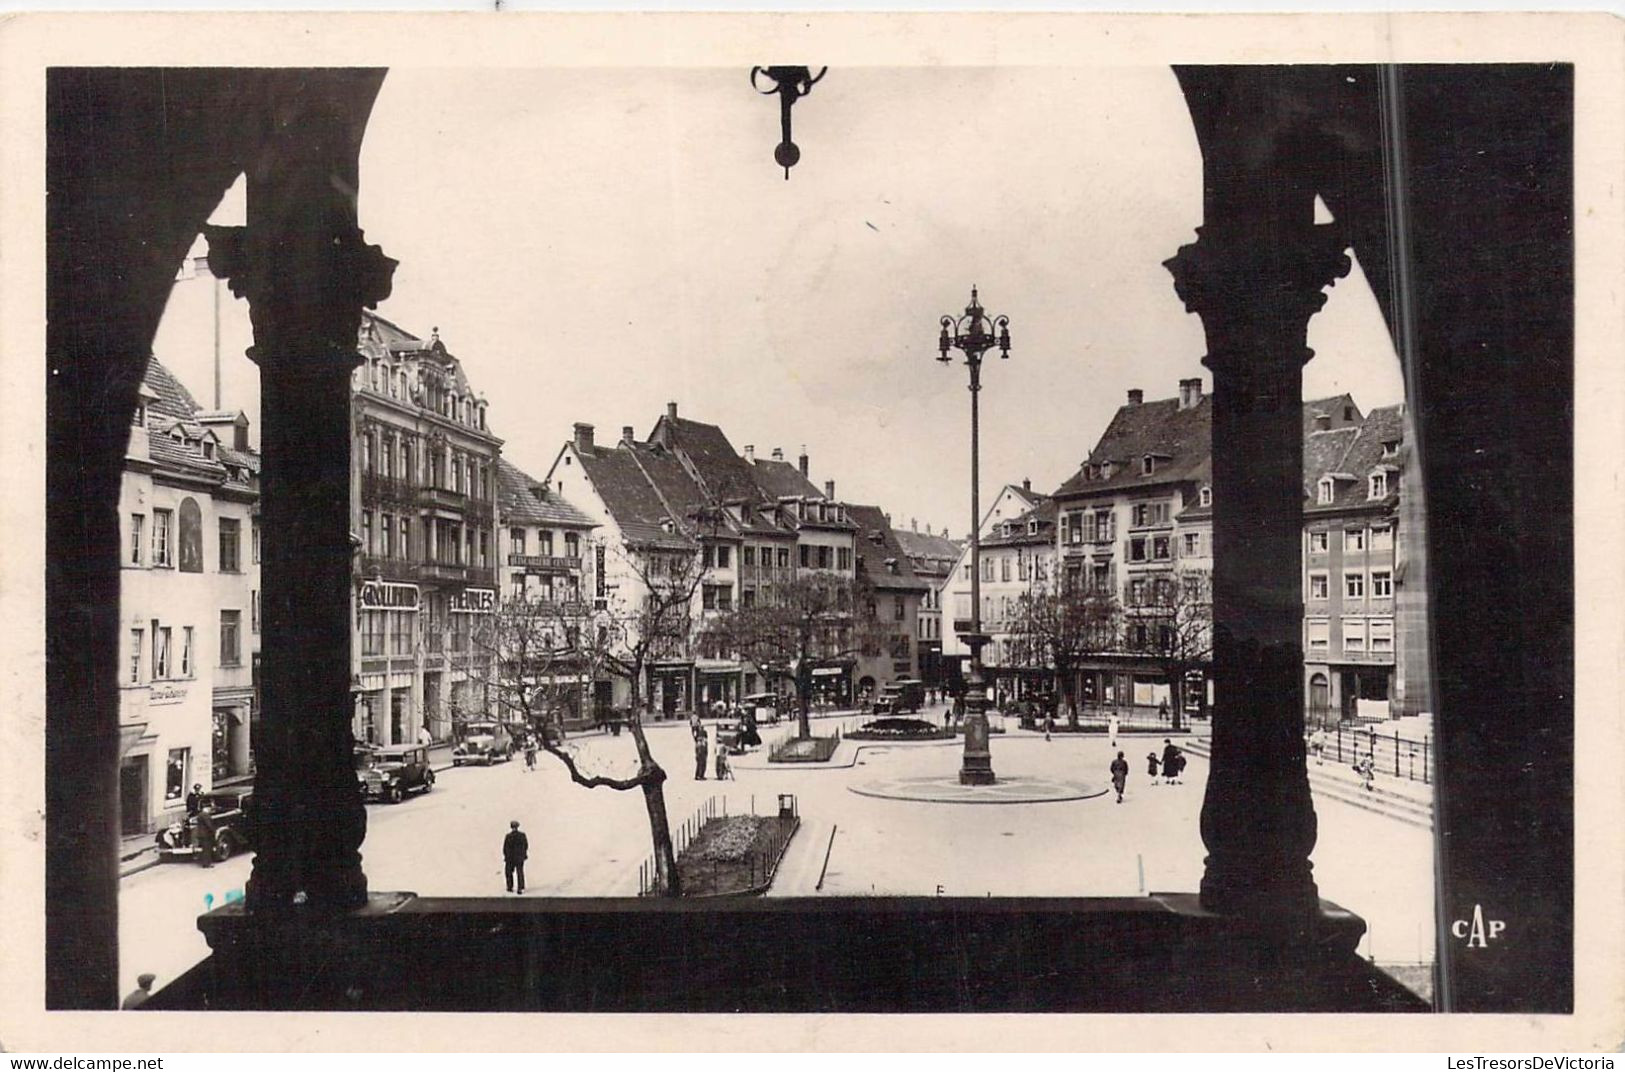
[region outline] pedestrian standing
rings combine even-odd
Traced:
[[[523,894],[525,888],[524,865],[528,856],[528,838],[520,829],[520,822],[514,819],[510,824],[510,831],[505,837],[503,844],[504,872],[507,892],[515,892],[515,884],[517,879],[517,894]]]
[[[194,785],[185,798],[186,813],[189,818],[197,815],[200,807],[202,794],[202,787],[200,783]]]
[[[123,999],[121,1009],[127,1010],[140,1008],[151,995],[151,989],[156,977],[153,973],[143,973],[137,977],[138,987]]]
[[[1169,706],[1168,702],[1165,698],[1159,705],[1159,719],[1164,722],[1169,721]]]
[[[1045,740],[1050,741],[1054,726],[1054,719],[1053,714],[1047,714],[1045,724]]]
[[[536,767],[537,747],[537,743],[534,736],[526,736],[524,748],[524,756],[526,765],[527,773],[534,771]]]
[[[1309,741],[1309,748],[1317,766],[1323,765],[1323,759],[1326,743],[1326,735],[1324,729],[1317,729],[1312,734]]]
[[[1179,776],[1182,767],[1181,750],[1172,744],[1170,739],[1165,738],[1162,759],[1163,776],[1169,784],[1179,784],[1180,780]]]
[[[1118,714],[1114,711],[1109,717],[1109,721],[1108,728],[1110,740],[1110,745],[1115,748],[1119,725]]]
[[[721,746],[720,739],[715,760],[715,776],[717,781],[734,780],[726,749]]]
[[[213,867],[215,848],[215,823],[212,806],[205,804],[200,809],[195,819],[196,831],[195,840],[200,867],[209,868]]]
[[[1110,766],[1113,785],[1117,795],[1115,800],[1119,803],[1123,802],[1123,796],[1129,771],[1129,767],[1122,751],[1118,751],[1115,759]]]
[[[1151,779],[1151,784],[1154,785],[1160,784],[1159,775],[1159,758],[1154,751],[1147,755],[1148,765],[1148,773]]]
[[[706,767],[708,752],[708,746],[706,734],[702,730],[695,735],[695,780],[706,780]]]

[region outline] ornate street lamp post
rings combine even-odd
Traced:
[[[987,317],[973,285],[971,300],[962,317],[942,316],[938,360],[948,365],[950,348],[963,352],[970,374],[971,430],[971,630],[960,635],[971,651],[971,665],[964,702],[964,749],[959,781],[966,785],[994,784],[986,711],[987,699],[981,652],[989,638],[982,631],[980,600],[979,403],[981,365],[984,354],[997,345],[1002,360],[1009,357],[1010,339],[1007,316]]]

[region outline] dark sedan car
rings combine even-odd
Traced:
[[[216,861],[224,861],[237,853],[251,848],[248,830],[252,799],[251,790],[202,793],[199,798],[199,807],[210,807],[215,829],[213,857]],[[196,860],[198,851],[196,832],[198,818],[194,815],[173,823],[155,835],[161,861]]]

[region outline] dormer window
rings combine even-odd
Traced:
[[[1388,458],[1397,457],[1400,444],[1398,440],[1387,440],[1382,443],[1383,456]]]
[[[1005,522],[1002,526],[1002,534],[1005,538],[1011,536],[1012,532],[1012,527],[1009,522]]]
[[[1334,483],[1330,477],[1324,477],[1319,481],[1317,491],[1317,503],[1323,505],[1333,503]]]
[[[1101,463],[1100,468],[1101,479],[1110,480],[1113,475],[1113,463],[1109,461]]]
[[[1212,506],[1212,495],[1210,486],[1203,486],[1198,493],[1198,505],[1205,508]]]
[[[1155,456],[1148,454],[1142,457],[1142,475],[1152,475],[1155,470]]]
[[[215,445],[213,441],[206,438],[202,442],[202,451],[205,458],[213,459],[215,456]]]
[[[1029,535],[1038,535],[1039,524],[1036,518],[1028,521],[1028,528],[1027,530]]]
[[[1375,500],[1384,498],[1388,493],[1387,471],[1379,470],[1371,473],[1369,477],[1368,499]]]
[[[144,404],[138,402],[134,408],[132,419],[132,424],[136,426],[144,426],[146,417],[146,408]]]

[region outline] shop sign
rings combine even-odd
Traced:
[[[453,594],[448,601],[448,610],[452,613],[493,613],[496,608],[496,590],[487,588],[466,588],[460,592]]]
[[[187,687],[171,686],[165,685],[152,687],[148,696],[148,706],[157,706],[178,704],[186,699],[188,692]]]
[[[375,581],[364,582],[361,592],[361,603],[364,608],[370,609],[415,611],[419,609],[420,590],[417,585]]]

